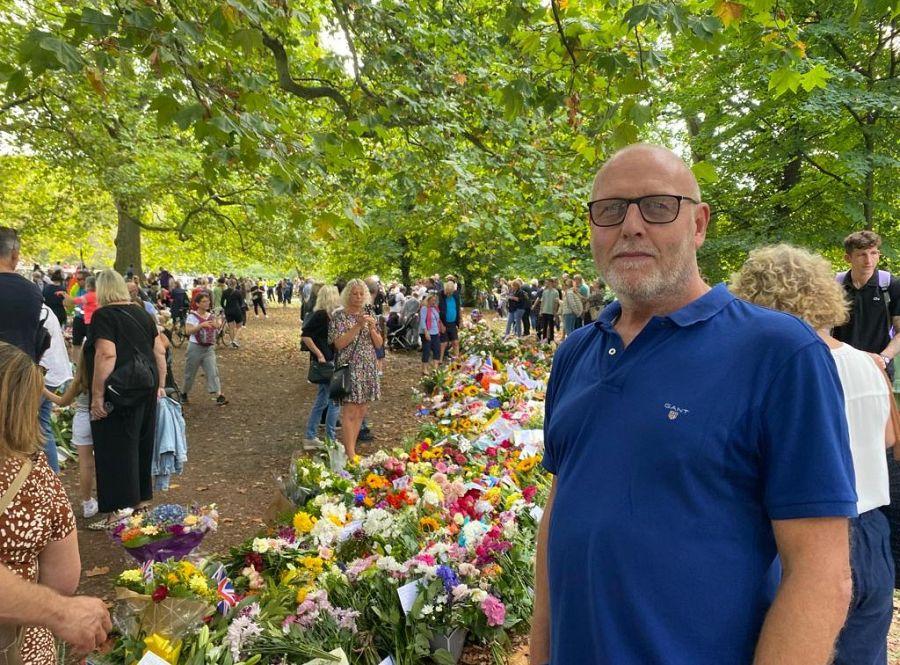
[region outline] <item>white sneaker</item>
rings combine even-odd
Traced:
[[[303,440],[303,449],[308,450],[321,449],[324,445],[323,441],[317,437],[309,438]]]
[[[90,518],[94,516],[98,513],[98,501],[94,498],[82,502],[83,504],[83,514],[84,518]]]

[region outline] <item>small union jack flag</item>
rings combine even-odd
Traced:
[[[482,369],[489,369],[493,370],[493,362],[492,357],[489,353],[488,355],[484,361]]]
[[[153,567],[154,561],[150,560],[145,562],[141,565],[141,569],[143,580],[144,578],[145,583],[150,583],[153,578]]]
[[[217,603],[217,609],[223,616],[227,614],[230,608],[234,607],[238,603],[239,599],[237,594],[231,581],[227,576],[224,566],[220,565],[212,577],[218,582],[217,591],[219,596],[222,600]]]

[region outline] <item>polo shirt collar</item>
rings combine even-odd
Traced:
[[[735,296],[730,292],[724,284],[718,284],[705,294],[678,310],[665,317],[661,317],[669,320],[679,327],[686,327],[712,318],[734,300]],[[619,301],[614,301],[602,311],[595,325],[601,329],[610,330],[621,313],[621,305]]]

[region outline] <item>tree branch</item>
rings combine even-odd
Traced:
[[[817,163],[806,153],[801,151],[800,156],[807,162],[820,172],[834,179],[842,184],[847,185],[846,181],[840,176],[826,169]]]
[[[42,90],[11,101],[0,106],[0,114],[11,109],[25,104],[39,97],[42,93]]]
[[[559,9],[558,0],[551,0],[551,7],[554,20],[563,45],[572,61],[572,83],[574,83],[574,75],[578,65],[575,54],[564,32],[559,13]]]
[[[287,54],[282,43],[260,28],[264,45],[272,52],[275,62],[279,87],[286,92],[305,100],[313,100],[323,98],[328,98],[333,100],[348,117],[351,113],[351,107],[349,102],[340,91],[328,86],[302,86],[296,83],[291,74]]]
[[[331,0],[334,7],[339,24],[342,30],[352,58],[354,79],[357,84],[364,93],[369,97],[375,99],[377,97],[361,79],[358,57],[349,25],[349,19],[344,9],[337,0]]]

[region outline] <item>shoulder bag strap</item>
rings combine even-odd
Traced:
[[[143,327],[140,321],[134,316],[128,310],[123,307],[122,311],[133,321],[137,324],[139,328],[145,332],[149,338],[152,346],[154,343],[154,338],[147,333],[147,331]]]
[[[32,469],[32,460],[26,459],[23,463],[20,470],[7,490],[0,498],[0,514],[1,516],[18,493],[30,473]]]

